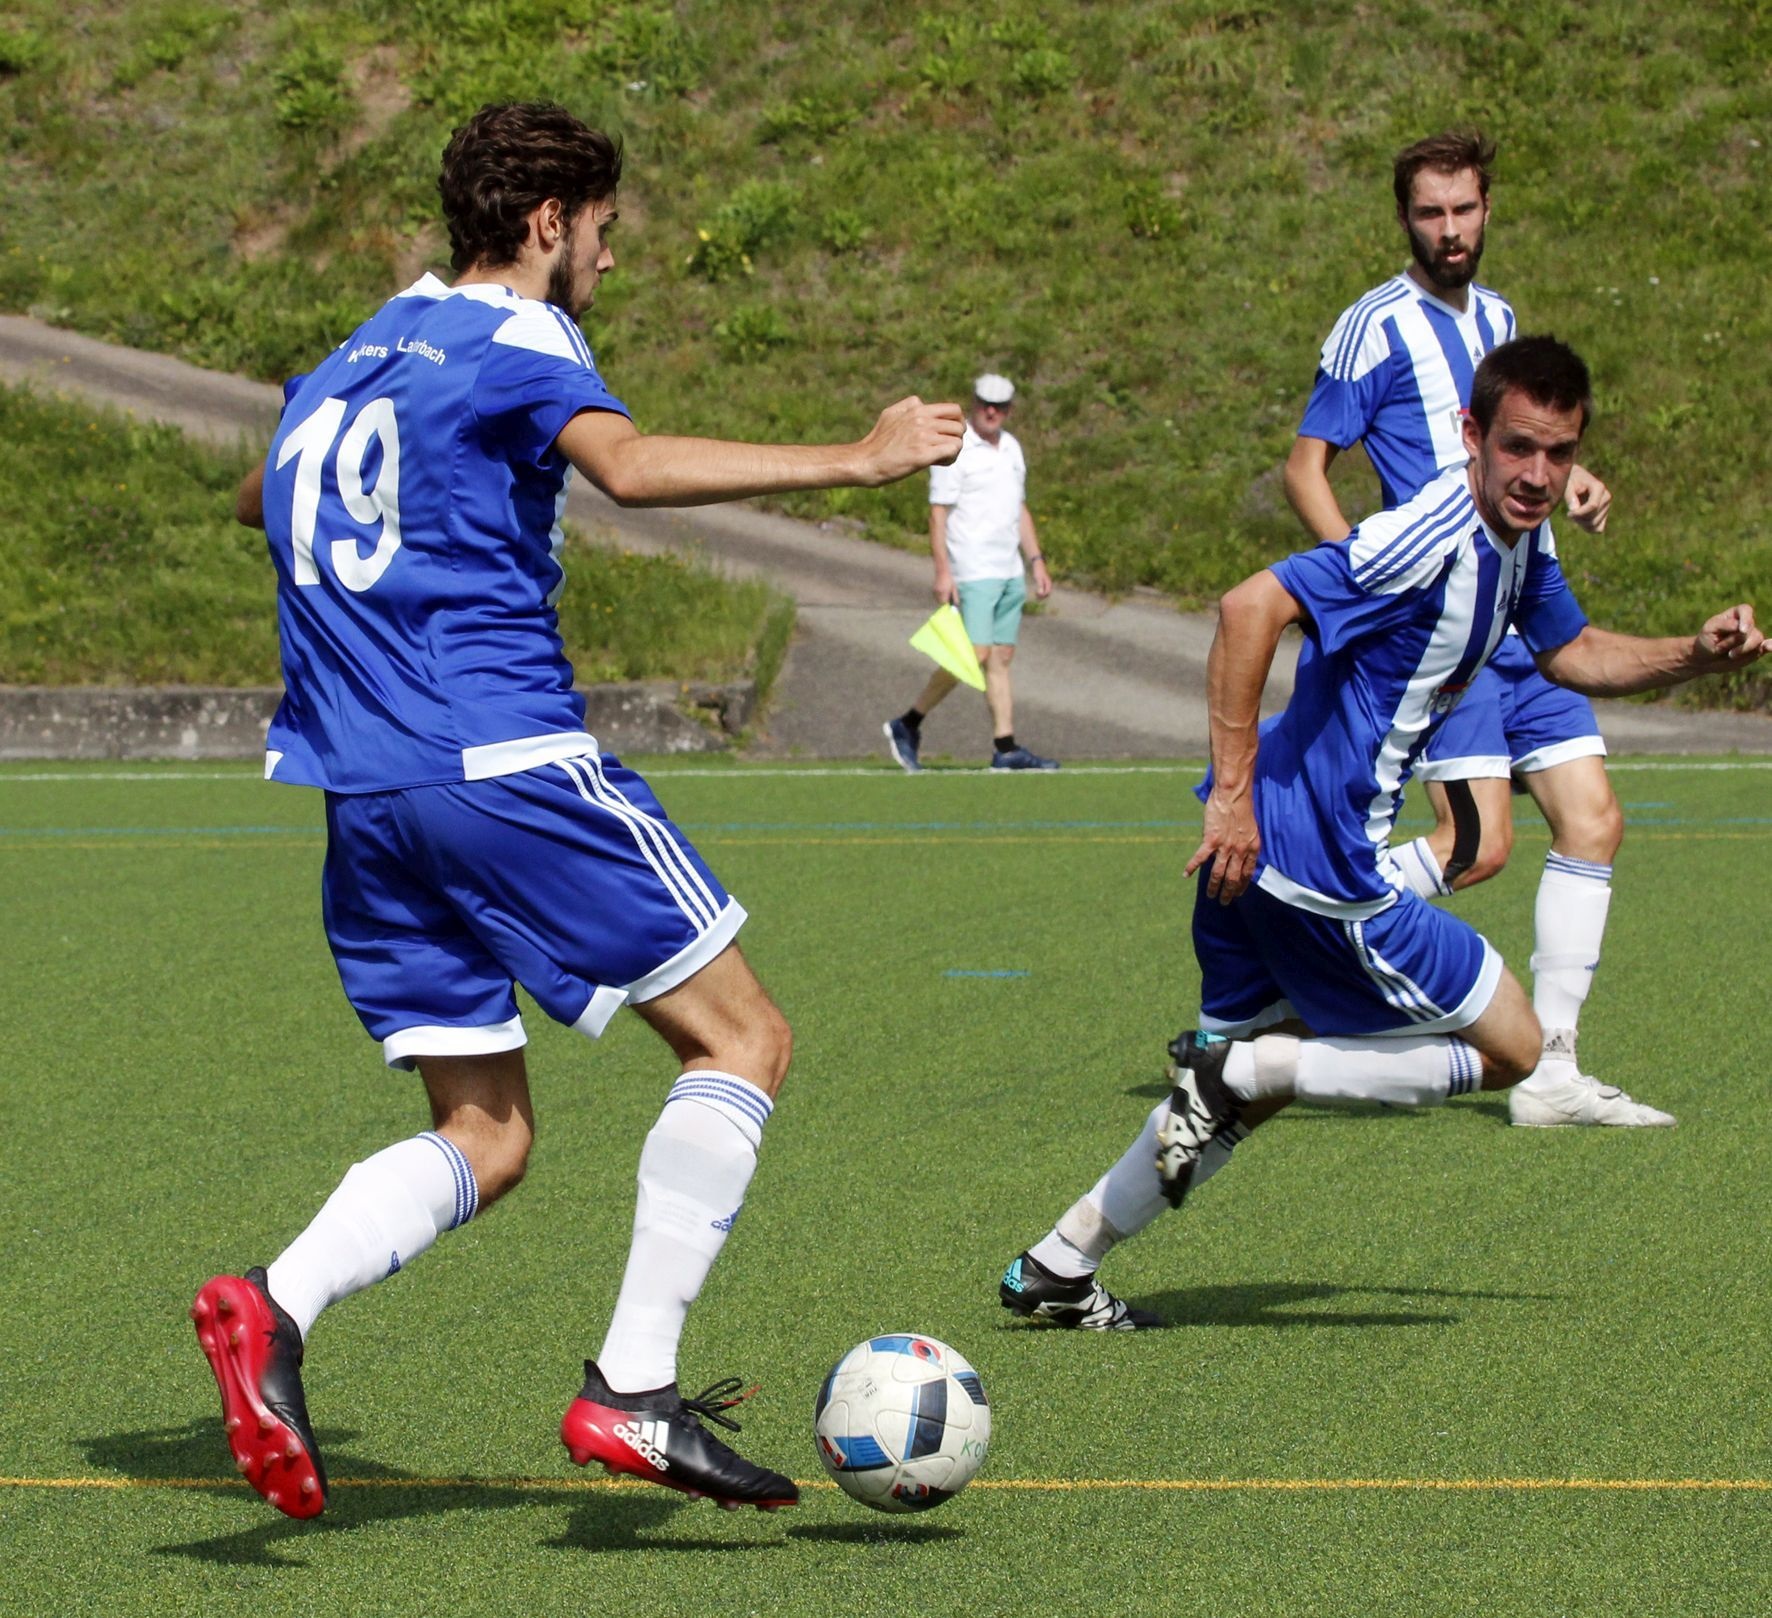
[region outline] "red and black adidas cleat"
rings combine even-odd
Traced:
[[[254,1267],[244,1277],[216,1276],[201,1287],[190,1310],[200,1345],[215,1376],[221,1396],[224,1427],[237,1469],[267,1502],[292,1518],[312,1518],[324,1509],[327,1487],[325,1472],[309,1419],[300,1377],[304,1345],[294,1320],[269,1296],[264,1268]]]
[[[631,1475],[681,1492],[692,1498],[709,1498],[728,1511],[748,1504],[767,1511],[799,1503],[798,1488],[791,1479],[745,1460],[701,1425],[704,1419],[736,1432],[740,1425],[722,1413],[747,1398],[737,1377],[714,1385],[694,1399],[683,1399],[675,1384],[638,1394],[612,1392],[594,1362],[587,1361],[584,1390],[565,1412],[560,1433],[575,1465],[598,1461],[613,1475]]]

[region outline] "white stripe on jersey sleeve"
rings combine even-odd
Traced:
[[[523,299],[492,336],[494,343],[557,357],[581,366],[586,364],[586,359],[564,329],[561,321],[555,318],[547,305]]]
[[[1344,381],[1358,381],[1389,355],[1389,340],[1384,328],[1384,317],[1391,307],[1410,295],[1400,276],[1396,277],[1369,292],[1342,313],[1325,342],[1320,359],[1321,368],[1332,377]]]
[[[1422,585],[1435,576],[1449,554],[1456,551],[1475,515],[1463,469],[1434,480],[1406,504],[1362,519],[1349,544],[1349,565],[1358,583],[1370,593],[1392,594]]]

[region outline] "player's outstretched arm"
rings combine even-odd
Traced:
[[[1752,605],[1740,604],[1710,618],[1697,636],[1656,638],[1629,636],[1587,625],[1575,639],[1537,657],[1539,668],[1550,679],[1591,696],[1620,696],[1669,687],[1701,676],[1745,667],[1767,653],[1766,638],[1755,622]]]
[[[1319,541],[1337,541],[1346,538],[1351,529],[1342,512],[1328,477],[1329,468],[1339,452],[1337,446],[1315,437],[1301,435],[1296,438],[1283,470],[1283,484],[1288,501],[1308,531]]]
[[[845,486],[879,486],[957,458],[964,432],[964,415],[956,403],[926,403],[913,395],[885,409],[865,438],[850,444],[818,446],[766,445],[640,433],[627,418],[608,411],[582,411],[569,422],[556,439],[556,447],[606,494],[623,506],[685,506],[800,490]]]
[[[1218,627],[1209,656],[1207,678],[1213,783],[1206,805],[1202,842],[1185,869],[1190,877],[1210,860],[1208,894],[1226,904],[1242,894],[1252,877],[1261,847],[1254,806],[1254,771],[1258,742],[1260,700],[1283,629],[1303,618],[1303,607],[1271,571],[1263,570],[1232,589],[1220,602]]]

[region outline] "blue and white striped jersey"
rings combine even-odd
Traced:
[[[1329,334],[1299,432],[1344,449],[1361,440],[1380,480],[1384,505],[1399,506],[1440,473],[1466,464],[1461,428],[1477,363],[1489,350],[1516,335],[1515,315],[1505,300],[1488,288],[1472,285],[1463,314],[1437,299],[1404,271],[1373,290],[1344,311]]]
[[[1376,914],[1396,900],[1403,880],[1387,850],[1403,782],[1429,732],[1495,650],[1511,621],[1534,652],[1552,649],[1574,638],[1587,622],[1562,574],[1548,522],[1507,547],[1481,521],[1463,467],[1432,482],[1404,506],[1369,517],[1345,541],[1328,542],[1280,561],[1271,570],[1308,614],[1293,696],[1284,713],[1263,727],[1256,764],[1255,807],[1263,846],[1256,880],[1277,899],[1320,913],[1355,918]]]
[[[491,777],[588,749],[584,708],[558,633],[555,604],[563,584],[560,523],[571,466],[551,446],[568,419],[583,409],[627,412],[603,384],[583,335],[563,311],[496,286],[450,287],[428,274],[377,312],[311,374],[292,380],[265,468],[264,519],[276,572],[285,696],[268,736],[267,776],[352,793]]]

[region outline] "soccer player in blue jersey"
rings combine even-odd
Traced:
[[[278,1509],[305,1518],[324,1508],[327,1482],[299,1380],[306,1337],[324,1307],[391,1275],[515,1186],[524,1173],[534,1127],[514,985],[520,982],[550,1016],[594,1038],[625,1003],[661,1034],[682,1069],[641,1152],[631,1254],[606,1337],[561,1425],[570,1455],[732,1507],[794,1504],[792,1480],[740,1457],[703,1423],[735,1430],[736,1378],[686,1400],[676,1386],[676,1354],[687,1311],[740,1211],[790,1052],[790,1030],[734,942],[746,916],[638,778],[589,736],[553,610],[564,581],[559,521],[574,468],[623,504],[690,504],[805,488],[881,484],[953,459],[964,431],[959,406],[903,399],[852,445],[772,446],[643,435],[602,380],[577,322],[610,268],[621,148],[557,106],[487,106],[453,135],[439,180],[457,277],[451,285],[429,274],[390,301],[309,374],[293,381],[265,465],[241,487],[240,517],[265,527],[277,576],[285,697],[268,735],[267,775],[326,791],[325,924],[346,994],[391,1067],[419,1069],[433,1127],[356,1163],[312,1221],[270,1266],[206,1282],[191,1311],[221,1392],[225,1427],[239,1470]]]
[[[1429,898],[1485,880],[1503,868],[1511,848],[1513,783],[1532,794],[1553,834],[1536,901],[1532,996],[1547,1037],[1539,1068],[1509,1094],[1510,1119],[1520,1125],[1668,1126],[1674,1118],[1582,1073],[1576,1061],[1576,1026],[1600,956],[1623,817],[1603,762],[1606,749],[1590,702],[1545,680],[1517,635],[1504,642],[1424,751],[1416,770],[1437,813],[1434,831],[1397,852],[1409,885]],[[1321,541],[1344,538],[1349,529],[1327,477],[1339,451],[1360,441],[1379,477],[1384,504],[1400,506],[1436,475],[1463,463],[1461,421],[1476,361],[1515,331],[1513,310],[1496,293],[1474,281],[1485,243],[1493,146],[1477,134],[1444,133],[1419,142],[1399,153],[1392,172],[1398,218],[1411,244],[1412,264],[1345,310],[1325,343],[1316,382],[1284,474],[1288,495],[1307,528]],[[1593,532],[1604,528],[1611,497],[1600,481],[1578,466],[1569,478],[1566,504],[1574,521]]]
[[[1538,1016],[1492,947],[1467,924],[1410,889],[1389,843],[1402,783],[1432,726],[1515,625],[1546,675],[1590,694],[1629,694],[1748,664],[1766,651],[1750,606],[1728,608],[1692,637],[1636,638],[1589,625],[1559,569],[1548,517],[1564,495],[1590,411],[1587,367],[1554,338],[1521,338],[1491,350],[1478,367],[1463,435],[1470,462],[1431,481],[1409,501],[1247,579],[1224,597],[1207,673],[1212,766],[1202,840],[1187,869],[1198,876],[1192,935],[1202,978],[1200,1029],[1175,1041],[1174,1089],[1119,1160],[1042,1240],[1009,1264],[999,1299],[1015,1313],[1088,1329],[1133,1329],[1156,1322],[1103,1289],[1095,1274],[1105,1254],[1221,1167],[1246,1133],[1295,1097],[1323,1104],[1433,1105],[1476,1088],[1506,1089],[1535,1070],[1543,1041]],[[1305,633],[1292,700],[1278,719],[1258,726],[1259,701],[1279,638],[1293,624]]]

